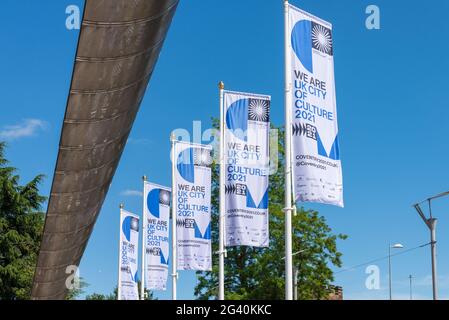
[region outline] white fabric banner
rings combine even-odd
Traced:
[[[144,241],[145,245],[145,287],[149,290],[166,290],[168,274],[169,254],[169,229],[170,209],[171,189],[147,182],[144,182],[144,219],[146,236]]]
[[[176,142],[174,154],[175,158],[175,182],[173,188],[174,196],[174,204],[177,220],[177,270],[191,270],[210,271],[212,267],[211,248],[211,180],[212,148],[207,146]]]
[[[137,279],[138,265],[138,254],[139,232],[139,217],[131,213],[121,209],[120,226],[120,264],[119,269],[121,282],[119,283],[120,289],[120,300],[139,300]]]
[[[224,130],[225,142],[225,192],[226,196],[225,207],[225,246],[231,246],[242,245],[246,246],[267,247],[269,243],[268,191],[269,179],[269,162],[270,96],[224,91],[224,120],[225,126]]]
[[[338,131],[334,71],[332,25],[293,6],[289,6],[289,20],[291,36],[291,67],[293,103],[292,108],[292,150],[293,190],[296,201],[324,203],[343,207],[343,190],[342,173],[338,140]]]

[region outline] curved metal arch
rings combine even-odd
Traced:
[[[64,299],[67,293],[65,281],[67,278],[66,267],[72,265],[78,266],[113,177],[161,49],[179,0],[86,0],[69,95],[61,135],[58,155],[47,212],[43,236],[32,288],[32,299]]]

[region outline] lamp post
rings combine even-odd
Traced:
[[[412,277],[413,279],[412,275],[409,275],[409,279],[410,291],[410,300],[413,300],[412,291]]]
[[[298,266],[294,265],[293,266],[293,300],[298,300],[298,275],[299,271]]]
[[[437,219],[432,217],[431,208],[431,199],[428,199],[429,204],[430,218],[426,218],[419,205],[420,204],[415,204],[414,206],[417,211],[430,231],[431,243],[430,241],[431,247],[431,255],[432,275],[432,284],[433,296],[433,300],[438,300],[437,293],[437,282],[436,259],[436,225]]]
[[[296,265],[292,265],[293,269],[292,271],[293,273],[293,300],[298,300],[298,285],[299,269]],[[293,257],[305,251],[306,251],[306,249],[302,249],[302,250],[296,252],[291,255]],[[285,260],[286,257],[285,256],[281,259],[284,260]]]
[[[414,206],[416,210],[430,231],[431,245],[431,254],[432,276],[432,280],[433,300],[438,300],[437,291],[437,281],[436,258],[436,227],[437,219],[432,217],[431,204],[432,197],[428,199],[430,217],[428,218],[425,216],[419,204],[415,204]]]
[[[398,243],[393,245],[389,244],[388,256],[389,270],[389,299],[392,300],[392,280],[391,255],[391,249],[402,249],[404,246],[402,244]]]
[[[437,219],[432,216],[431,204],[432,200],[439,198],[444,197],[449,195],[449,191],[445,192],[429,198],[428,199],[414,205],[413,205],[416,210],[430,231],[431,243],[431,253],[432,275],[432,280],[433,300],[438,300],[437,278],[436,257],[436,227]],[[429,213],[430,217],[428,218],[425,216],[420,206],[424,202],[428,202],[429,209]]]

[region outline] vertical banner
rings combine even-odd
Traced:
[[[146,223],[145,248],[145,287],[149,290],[166,290],[168,274],[169,252],[169,227],[170,209],[171,189],[147,182],[144,182],[144,223]]]
[[[342,172],[339,149],[334,71],[332,25],[295,7],[289,5],[289,18],[291,37],[291,65],[293,104],[292,109],[292,149],[293,189],[296,201],[324,203],[343,207],[343,193]]]
[[[225,144],[225,192],[226,196],[225,203],[225,246],[231,246],[242,245],[246,246],[267,247],[269,240],[268,224],[269,226],[268,207],[269,168],[270,96],[224,91],[224,106],[225,126],[224,130]]]
[[[174,197],[174,204],[177,220],[177,268],[180,270],[191,270],[210,271],[212,267],[211,248],[211,180],[212,148],[208,146],[199,145],[180,142],[175,142],[175,182],[173,187]]]
[[[139,226],[139,217],[122,209],[121,211],[120,224],[120,264],[119,268],[120,276],[120,283],[118,284],[120,287],[120,300],[139,300],[138,287],[137,281],[138,261]]]

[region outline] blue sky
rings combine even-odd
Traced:
[[[335,232],[349,234],[349,239],[339,243],[345,268],[385,256],[390,242],[401,242],[407,249],[429,242],[428,230],[410,205],[417,201],[449,188],[448,158],[449,110],[446,97],[449,62],[446,56],[449,50],[447,13],[449,2],[441,0],[416,1],[411,4],[407,1],[365,0],[332,1],[292,0],[294,4],[334,24],[334,52],[341,151],[345,189],[345,209],[307,203],[305,207],[319,210]],[[128,210],[140,213],[142,200],[134,191],[141,191],[141,176],[145,174],[156,183],[170,185],[169,136],[173,129],[182,128],[192,131],[193,121],[201,121],[203,130],[209,128],[211,116],[218,116],[217,82],[222,79],[229,89],[272,95],[272,122],[281,126],[283,117],[283,10],[281,0],[241,0],[219,1],[181,0],[180,4],[121,161],[80,267],[81,276],[90,284],[86,292],[110,293],[117,282],[118,204],[124,202]],[[81,0],[32,2],[4,0],[0,13],[2,46],[0,64],[1,109],[0,140],[8,140],[7,156],[20,171],[23,183],[39,173],[47,174],[41,193],[48,195],[50,188],[79,31],[68,31],[65,26],[65,9],[69,4],[84,5]],[[393,258],[393,283],[395,298],[408,298],[408,275],[413,274],[415,298],[431,299],[430,272],[430,249],[426,247]],[[376,262],[381,272],[381,290],[368,290],[365,286],[366,275],[364,267],[336,274],[336,284],[343,286],[346,299],[385,299],[388,294],[387,260]],[[441,298],[449,298],[449,198],[434,202],[434,213],[438,218],[438,266]],[[365,8],[370,4],[377,4],[381,11],[381,30],[365,29]],[[191,272],[180,272],[179,298],[192,299],[196,276]],[[161,299],[170,298],[169,291],[155,293]]]

